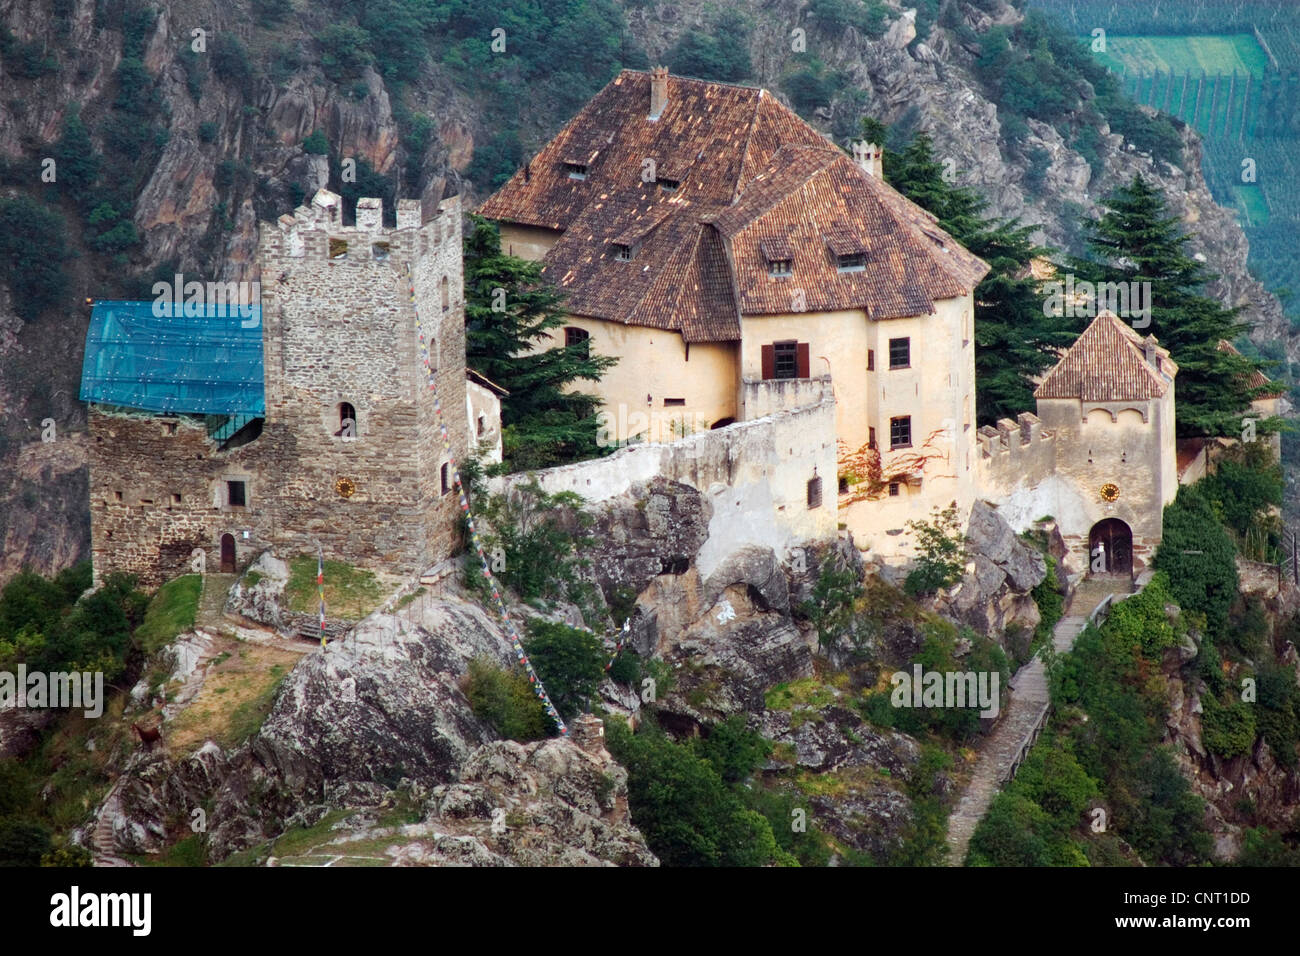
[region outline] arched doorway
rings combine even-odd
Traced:
[[[220,548],[221,552],[221,573],[234,573],[236,570],[236,554],[235,539],[232,534],[228,533],[222,535]]]
[[[1118,518],[1107,518],[1094,525],[1089,534],[1090,571],[1097,573],[1132,574],[1132,533],[1128,525]]]

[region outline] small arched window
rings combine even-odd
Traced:
[[[589,333],[585,330],[578,327],[565,327],[565,343],[566,347],[578,346],[577,350],[584,360],[590,358]]]
[[[440,283],[442,311],[447,312],[450,308],[450,286],[448,277],[443,276]]]
[[[334,433],[336,437],[341,437],[347,439],[356,437],[356,413],[355,408],[350,402],[342,402],[338,404],[339,429]]]

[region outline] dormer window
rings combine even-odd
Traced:
[[[588,166],[584,164],[565,162],[564,166],[569,178],[575,180],[584,180],[587,178]]]
[[[766,263],[769,276],[774,277],[792,277],[793,259],[793,250],[789,242],[782,238],[768,238],[760,240],[759,245],[760,251]]]
[[[614,254],[614,258],[619,261],[631,261],[632,257],[632,246],[620,243],[613,243]]]
[[[866,263],[866,245],[863,239],[851,225],[837,223],[830,227],[825,237],[829,251],[840,273],[849,272],[864,271]]]

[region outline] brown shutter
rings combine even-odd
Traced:
[[[773,379],[775,376],[775,368],[774,345],[763,345],[761,348],[761,357],[762,377],[764,380]]]
[[[810,377],[810,368],[809,347],[809,343],[797,343],[797,377],[805,379]]]

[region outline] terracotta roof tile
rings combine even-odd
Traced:
[[[934,218],[855,165],[850,158],[765,91],[669,76],[667,105],[658,120],[649,120],[650,74],[626,70],[596,95],[544,149],[479,208],[486,218],[563,231],[543,260],[543,275],[565,292],[570,313],[680,332],[687,341],[726,341],[740,338],[739,315],[792,311],[791,290],[803,288],[808,311],[861,308],[874,319],[933,312],[933,300],[970,292],[989,268],[937,228]],[[866,269],[840,273],[828,246],[866,255]],[[794,262],[792,278],[769,277],[767,263],[773,257]],[[586,179],[570,179],[568,162],[587,166]],[[633,247],[632,261],[618,261],[613,244]],[[660,188],[658,179],[676,180],[677,189]],[[646,160],[652,160],[656,181],[648,181]]]
[[[1112,402],[1149,399],[1163,396],[1177,372],[1177,365],[1170,359],[1168,351],[1156,345],[1155,350],[1159,370],[1147,360],[1143,347],[1145,343],[1156,344],[1153,336],[1145,340],[1113,313],[1104,310],[1093,321],[1044,378],[1035,392],[1035,398],[1076,398],[1088,402]]]

